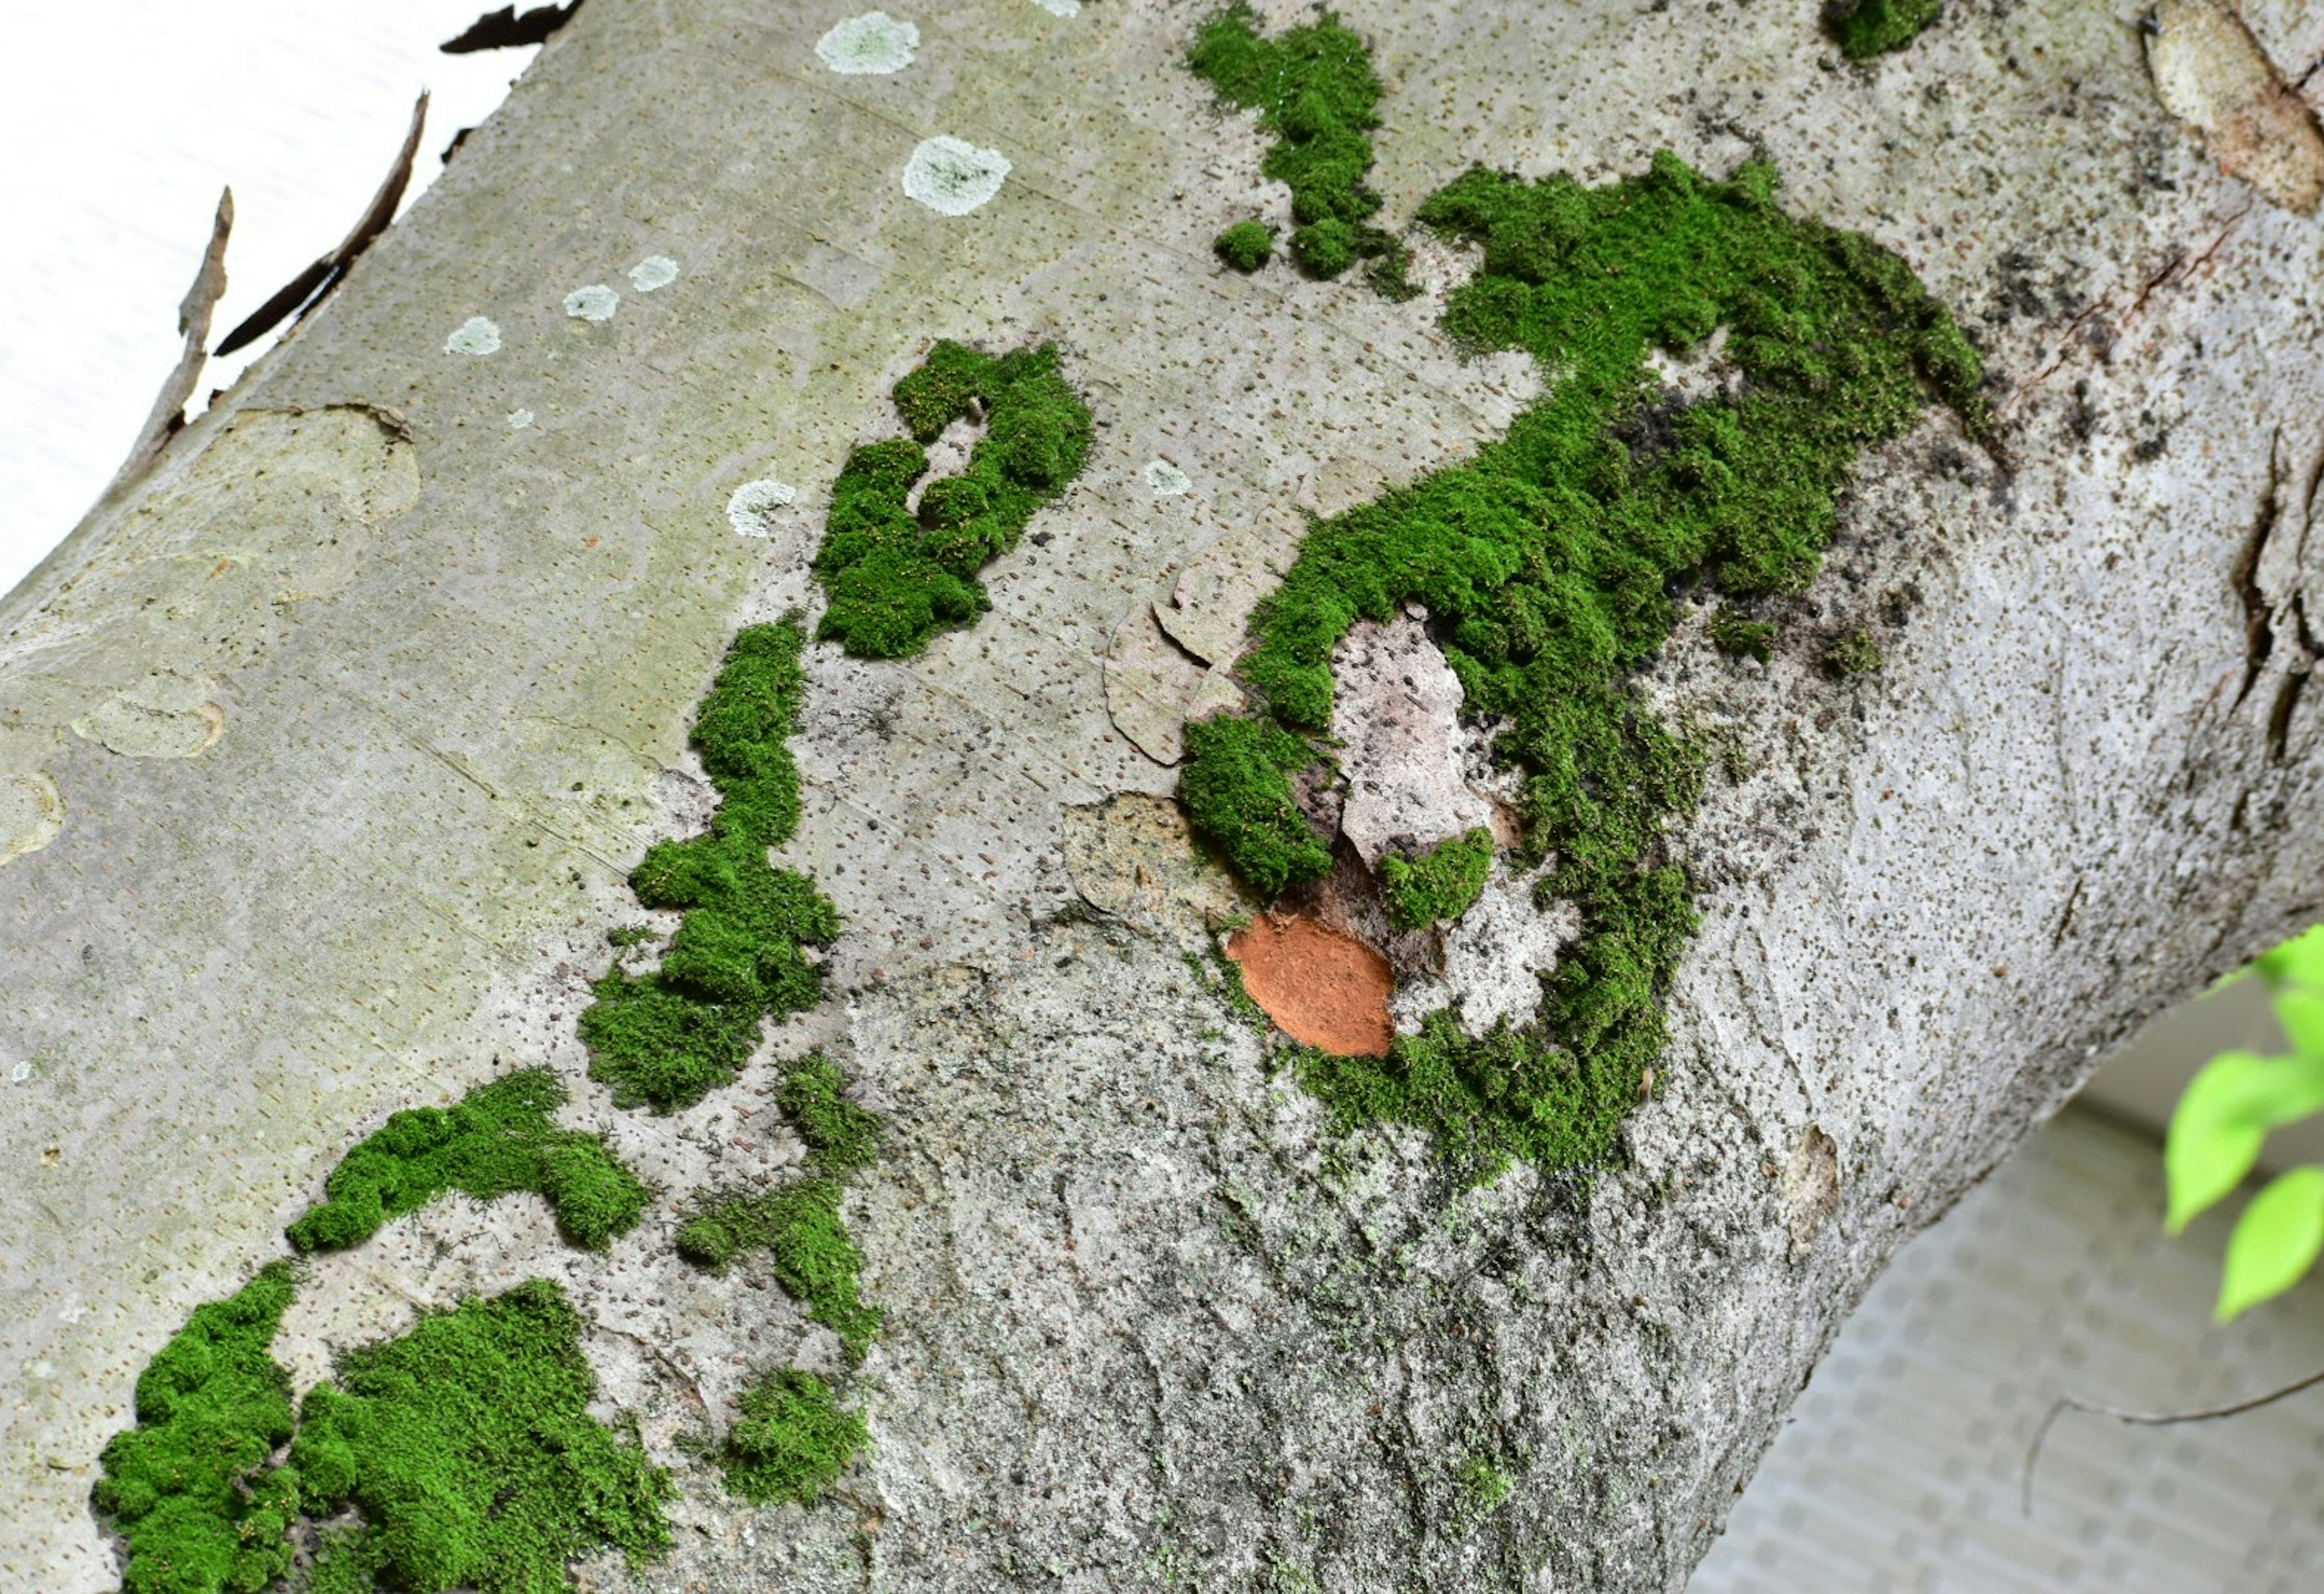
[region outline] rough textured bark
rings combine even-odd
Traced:
[[[778,858],[810,870],[846,918],[823,1008],[777,1032],[777,1053],[824,1044],[894,1126],[889,1153],[847,1197],[886,1328],[864,1403],[876,1449],[823,1503],[748,1513],[670,1446],[763,1358],[815,1366],[835,1348],[780,1292],[691,1273],[669,1254],[670,1206],[599,1258],[562,1246],[544,1207],[446,1201],[311,1269],[278,1348],[300,1380],[424,1306],[543,1274],[571,1285],[601,1378],[685,1485],[678,1547],[641,1588],[1667,1588],[1683,1582],[1842,1315],[1895,1247],[1977,1179],[2134,1024],[2319,908],[2310,518],[2324,454],[2314,225],[2230,179],[2159,101],[2132,23],[2075,0],[1959,8],[1898,55],[1844,65],[1808,8],[1349,5],[1388,85],[1377,176],[1392,221],[1471,162],[1608,181],[1669,146],[1708,171],[1766,153],[1792,208],[1897,250],[1984,347],[1997,380],[1998,459],[1943,418],[1863,460],[1835,553],[1764,670],[1724,661],[1692,620],[1643,679],[1649,700],[1731,750],[1681,836],[1705,914],[1668,1005],[1675,1036],[1618,1163],[1585,1183],[1523,1168],[1465,1191],[1411,1132],[1335,1134],[1238,1016],[1200,956],[1234,888],[1193,859],[1168,809],[1178,727],[1302,523],[1491,436],[1532,389],[1518,362],[1459,360],[1422,298],[1218,269],[1209,240],[1269,199],[1256,134],[1180,65],[1201,5],[1093,3],[1072,19],[1009,0],[922,17],[915,65],[887,78],[824,72],[813,44],[835,16],[719,0],[592,0],[419,206],[357,263],[340,293],[0,606],[0,1133],[5,1143],[6,1573],[27,1588],[94,1589],[113,1574],[86,1497],[138,1371],[190,1309],[248,1278],[344,1150],[395,1107],[451,1098],[502,1067],[550,1065],[578,1087],[571,1110],[674,1197],[744,1180],[795,1154],[768,1107],[771,1066],[670,1117],[613,1110],[572,1031],[643,847],[702,818],[687,723],[733,630],[802,602],[821,496],[852,444],[892,431],[887,391],[935,339],[1061,339],[1101,427],[1089,471],[988,579],[993,611],[904,665],[811,653],[805,824]],[[938,133],[1004,152],[1014,169],[991,203],[946,217],[906,197],[906,155]],[[561,301],[655,254],[680,277],[593,323]],[[751,541],[723,513],[737,485],[771,476],[803,489]],[[1815,667],[1829,638],[1861,623],[1883,635],[1885,668],[1841,681]],[[2267,12],[2251,28],[2279,64],[2312,57],[2324,23]],[[503,329],[485,358],[445,350],[471,316]]]

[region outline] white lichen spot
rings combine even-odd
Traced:
[[[798,495],[791,486],[774,479],[758,479],[741,485],[730,497],[726,506],[727,517],[736,532],[743,536],[766,537],[772,535],[776,514],[794,502]]]
[[[591,322],[602,322],[612,318],[619,307],[619,295],[608,286],[601,283],[584,286],[567,294],[563,301],[566,313],[570,317]]]
[[[46,848],[56,839],[61,829],[63,806],[56,783],[42,771],[0,776],[0,865]]]
[[[507,424],[512,429],[521,430],[533,427],[536,418],[534,412],[528,408],[520,408],[510,412],[506,417]]]
[[[679,273],[679,267],[674,260],[665,255],[654,255],[645,257],[630,269],[628,275],[635,290],[641,292],[652,292],[675,282]]]
[[[23,1083],[30,1080],[33,1071],[32,1064],[28,1061],[20,1061],[12,1065],[10,1071],[11,1081],[14,1083]]]
[[[1080,0],[1034,0],[1034,4],[1051,14],[1062,18],[1070,18],[1078,15],[1081,9]]]
[[[466,321],[448,337],[444,347],[446,352],[477,357],[489,356],[498,351],[502,342],[501,332],[496,323],[484,316],[475,316]]]
[[[920,40],[915,24],[892,19],[882,11],[873,11],[839,22],[822,36],[816,47],[816,53],[832,71],[844,75],[887,75],[910,66]]]
[[[1168,460],[1157,458],[1147,466],[1144,473],[1147,483],[1157,496],[1181,496],[1191,491],[1193,483],[1186,473]]]
[[[902,185],[908,196],[942,215],[955,217],[968,214],[991,200],[1000,190],[1012,166],[998,150],[983,149],[946,134],[924,140],[912,152],[903,173]]]

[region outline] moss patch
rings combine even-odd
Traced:
[[[1307,743],[1275,723],[1237,716],[1222,716],[1186,726],[1182,791],[1194,828],[1222,848],[1231,865],[1244,880],[1271,899],[1290,885],[1321,877],[1332,868],[1329,847],[1303,814],[1293,794],[1292,776],[1315,760]]]
[[[1259,220],[1250,219],[1232,225],[1222,231],[1214,241],[1213,249],[1222,262],[1236,271],[1248,274],[1263,268],[1274,255],[1275,241],[1273,230]]]
[[[1446,328],[1468,349],[1522,348],[1555,376],[1551,391],[1473,459],[1311,527],[1290,574],[1259,610],[1240,672],[1263,707],[1250,718],[1190,727],[1184,787],[1193,821],[1262,893],[1320,871],[1323,845],[1300,817],[1294,783],[1332,722],[1333,648],[1358,617],[1387,622],[1407,598],[1429,607],[1471,716],[1507,720],[1495,754],[1522,771],[1527,857],[1547,863],[1541,896],[1573,902],[1582,920],[1533,1020],[1472,1039],[1440,1013],[1384,1060],[1305,1056],[1298,1072],[1348,1122],[1387,1118],[1425,1126],[1480,1176],[1519,1156],[1555,1168],[1602,1160],[1665,1040],[1660,1001],[1694,920],[1685,876],[1660,855],[1664,826],[1696,804],[1702,755],[1641,711],[1624,679],[1659,649],[1675,622],[1671,584],[1692,578],[1735,597],[1796,591],[1813,579],[1837,524],[1837,497],[1860,450],[1908,431],[1933,394],[1983,436],[1979,357],[1902,261],[1860,236],[1788,215],[1775,203],[1774,170],[1756,162],[1715,182],[1664,152],[1645,175],[1593,190],[1561,174],[1533,181],[1478,168],[1423,205],[1423,222],[1483,248],[1482,268],[1448,303]],[[1744,381],[1734,394],[1673,406],[1646,370],[1650,349],[1683,357],[1721,326]]]
[[[752,1382],[740,1395],[741,1419],[732,1427],[717,1458],[727,1486],[752,1505],[788,1502],[811,1506],[869,1443],[868,1429],[861,1414],[840,1409],[831,1385],[814,1373],[785,1367]]]
[[[289,1528],[296,1508],[295,1489],[263,1475],[272,1454],[293,1432],[288,1376],[271,1356],[272,1341],[295,1292],[289,1263],[271,1264],[232,1298],[200,1305],[142,1373],[134,1388],[137,1426],[113,1438],[101,1455],[102,1476],[92,1495],[100,1520],[124,1540],[125,1594],[253,1594],[271,1585],[290,1564]]]
[[[1825,14],[1825,27],[1848,59],[1861,60],[1902,48],[1939,19],[1942,8],[1941,0],[1838,0]]]
[[[684,910],[684,920],[656,972],[635,977],[616,965],[595,987],[595,1000],[580,1018],[580,1033],[593,1052],[591,1076],[613,1086],[617,1103],[666,1111],[691,1104],[734,1077],[757,1043],[762,1016],[802,1011],[820,998],[820,975],[802,949],[830,944],[839,932],[836,911],[803,874],[770,866],[766,851],[792,835],[799,815],[798,780],[786,741],[796,727],[804,692],[801,627],[788,621],[749,627],[737,636],[697,716],[693,738],[721,801],[707,835],[654,845],[630,879],[644,905]]]
[[[525,1070],[483,1084],[450,1109],[426,1107],[393,1113],[383,1126],[350,1151],[326,1180],[327,1199],[290,1226],[287,1237],[299,1251],[343,1249],[363,1242],[386,1220],[417,1209],[447,1191],[456,1189],[482,1201],[528,1190],[548,1197],[564,1233],[576,1244],[595,1247],[632,1227],[649,1201],[644,1185],[605,1146],[600,1136],[560,1129],[549,1115],[567,1099],[563,1087],[546,1070]]]
[[[827,524],[814,566],[829,600],[817,634],[863,657],[902,658],[919,652],[939,629],[973,621],[990,602],[975,577],[983,565],[1015,545],[1035,510],[1059,496],[1083,468],[1093,431],[1092,412],[1059,372],[1056,348],[1047,345],[994,357],[950,341],[937,343],[922,366],[898,382],[893,399],[912,437],[855,449],[834,485]],[[982,411],[987,427],[961,473],[927,484],[914,514],[908,496],[929,468],[925,449],[949,424]]]
[[[1250,9],[1239,4],[1204,23],[1189,51],[1188,65],[1233,107],[1259,109],[1261,127],[1275,136],[1262,164],[1263,173],[1290,186],[1295,228],[1289,238],[1290,254],[1304,272],[1317,278],[1334,278],[1362,259],[1376,287],[1397,298],[1417,292],[1406,280],[1406,252],[1394,236],[1370,223],[1382,201],[1365,181],[1375,155],[1370,133],[1380,125],[1377,108],[1382,91],[1364,40],[1326,11],[1319,21],[1266,38]],[[1250,265],[1227,252],[1228,239],[1260,224],[1246,221],[1220,237],[1220,253],[1240,270],[1256,270],[1268,257],[1262,251]]]
[[[836,1332],[852,1364],[861,1364],[883,1320],[881,1309],[864,1304],[859,1289],[862,1258],[838,1211],[847,1177],[869,1164],[876,1154],[881,1121],[843,1097],[844,1080],[835,1064],[816,1054],[792,1065],[777,1099],[788,1122],[810,1148],[807,1176],[768,1191],[715,1199],[697,1208],[682,1221],[676,1240],[680,1254],[700,1266],[721,1270],[748,1252],[765,1251],[784,1290],[809,1308],[810,1317]]]
[[[1476,899],[1489,878],[1496,849],[1491,831],[1480,828],[1443,841],[1429,850],[1409,857],[1392,853],[1381,858],[1378,876],[1391,923],[1400,929],[1412,930],[1458,918]]]
[[[1771,660],[1775,626],[1772,623],[1752,621],[1735,609],[1722,607],[1711,618],[1709,632],[1711,641],[1720,651],[1732,656],[1753,658],[1763,664]]]
[[[672,1487],[633,1440],[622,1440],[586,1413],[595,1387],[579,1344],[580,1322],[558,1285],[542,1279],[423,1320],[404,1336],[349,1352],[336,1381],[317,1386],[292,1422],[288,1375],[271,1357],[272,1340],[295,1291],[289,1264],[276,1262],[232,1299],[200,1306],[138,1379],[138,1426],[108,1444],[94,1500],[102,1519],[124,1537],[127,1594],[253,1594],[275,1586],[292,1565],[292,1526],[357,1510],[361,1524],[322,1531],[306,1586],[316,1594],[354,1594],[383,1586],[427,1594],[464,1587],[489,1594],[544,1594],[565,1587],[570,1560],[608,1546],[639,1560],[668,1547],[670,1535],[661,1510]],[[270,1464],[287,1441],[287,1461]]]
[[[1844,678],[1878,671],[1884,662],[1882,653],[1876,640],[1867,628],[1858,626],[1833,641],[1822,655],[1821,663],[1826,671],[1835,676]]]
[[[633,1439],[620,1437],[587,1414],[595,1386],[580,1347],[580,1320],[555,1283],[533,1279],[503,1294],[423,1318],[407,1335],[349,1352],[335,1382],[318,1385],[306,1399],[288,1462],[309,1513],[322,1517],[352,1505],[364,1520],[361,1534],[334,1544],[335,1578],[360,1589],[359,1572],[381,1585],[428,1594],[464,1587],[489,1594],[544,1594],[565,1588],[569,1561],[604,1547],[620,1548],[633,1563],[664,1551],[671,1540],[662,1507],[675,1491]]]

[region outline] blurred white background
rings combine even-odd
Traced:
[[[483,0],[401,0],[392,6],[318,5],[312,0],[83,0],[78,5],[11,7],[6,20],[13,70],[0,103],[0,209],[11,244],[0,255],[0,593],[12,587],[72,528],[117,468],[180,350],[175,311],[196,271],[220,188],[232,186],[237,212],[213,342],[345,234],[385,175],[423,87],[435,95],[406,205],[442,170],[438,157],[457,129],[486,116],[536,52],[530,48],[447,57],[436,48],[491,7]],[[205,371],[194,409],[268,346],[264,341]]]

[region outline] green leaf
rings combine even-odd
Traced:
[[[2324,988],[2297,987],[2277,989],[2273,1001],[2281,1027],[2297,1052],[2304,1058],[2324,1059]]]
[[[2278,1176],[2255,1195],[2239,1220],[2229,1243],[2216,1317],[2221,1323],[2293,1286],[2309,1270],[2324,1249],[2324,1167],[2304,1166]]]
[[[2173,1234],[2234,1189],[2254,1165],[2265,1135],[2265,1126],[2249,1123],[2236,1109],[2238,1093],[2267,1068],[2269,1061],[2246,1052],[2227,1052],[2213,1059],[2190,1081],[2172,1115],[2166,1139],[2164,1156],[2169,1194],[2168,1229]]]
[[[2295,987],[2324,991],[2324,926],[2319,924],[2255,959],[2253,967],[2276,990]]]

